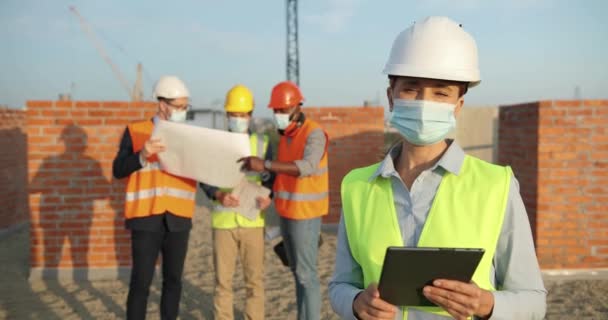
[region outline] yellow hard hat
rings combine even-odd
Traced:
[[[242,85],[236,85],[227,92],[226,98],[224,107],[226,112],[250,112],[253,110],[254,104],[252,92],[246,86]]]

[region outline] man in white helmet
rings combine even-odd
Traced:
[[[154,90],[154,96],[158,102],[158,111],[154,118],[129,124],[123,135],[118,153],[113,162],[113,176],[118,179],[127,178],[125,209],[126,226],[131,232],[132,266],[127,303],[127,319],[145,319],[150,285],[152,280],[158,255],[162,256],[162,266],[163,282],[160,306],[161,319],[177,319],[182,286],[182,276],[195,202],[196,181],[190,179],[174,176],[162,171],[156,154],[166,149],[162,141],[151,138],[155,122],[159,119],[180,122],[184,121],[189,104],[189,93],[184,83],[175,76],[164,76],[159,79]]]
[[[399,131],[403,139],[391,148],[383,161],[368,167],[353,170],[344,178],[341,189],[343,212],[339,227],[335,272],[328,288],[333,309],[344,319],[467,319],[473,316],[483,319],[543,319],[546,307],[546,294],[536,257],[529,223],[517,182],[509,168],[490,164],[465,154],[456,141],[444,139],[455,127],[456,118],[464,103],[464,93],[480,83],[476,45],[474,40],[460,25],[445,17],[429,17],[400,33],[394,42],[389,59],[384,70],[390,80],[387,94],[391,113],[390,124]],[[377,287],[387,246],[405,246],[414,247],[445,247],[484,248],[485,253],[470,283],[438,279],[423,289],[424,296],[439,307],[404,307],[393,306],[381,298]]]

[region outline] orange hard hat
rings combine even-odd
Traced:
[[[272,109],[282,109],[289,108],[303,104],[304,98],[300,90],[296,84],[292,82],[288,81],[278,83],[272,90],[271,97],[268,107]]]

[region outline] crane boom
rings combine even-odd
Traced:
[[[101,56],[111,68],[115,75],[121,83],[124,88],[127,92],[132,101],[135,95],[131,88],[130,84],[123,75],[116,65],[112,61],[109,57],[101,43],[86,20],[80,14],[74,6],[70,6],[69,9],[79,20],[82,28],[93,43],[97,50]]]
[[[136,80],[133,88],[132,95],[132,101],[143,101],[143,67],[141,63],[137,63],[137,69]]]

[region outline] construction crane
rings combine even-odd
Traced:
[[[287,80],[295,82],[299,87],[299,59],[298,36],[298,17],[297,0],[286,0],[286,23],[287,27],[286,40],[286,74]]]
[[[101,56],[111,68],[114,74],[127,92],[132,101],[142,101],[143,97],[142,82],[142,72],[143,68],[141,63],[138,63],[137,68],[137,75],[135,84],[132,88],[118,67],[112,62],[104,48],[89,24],[73,5],[68,8],[79,20],[82,28],[85,33],[93,43],[97,50]]]

